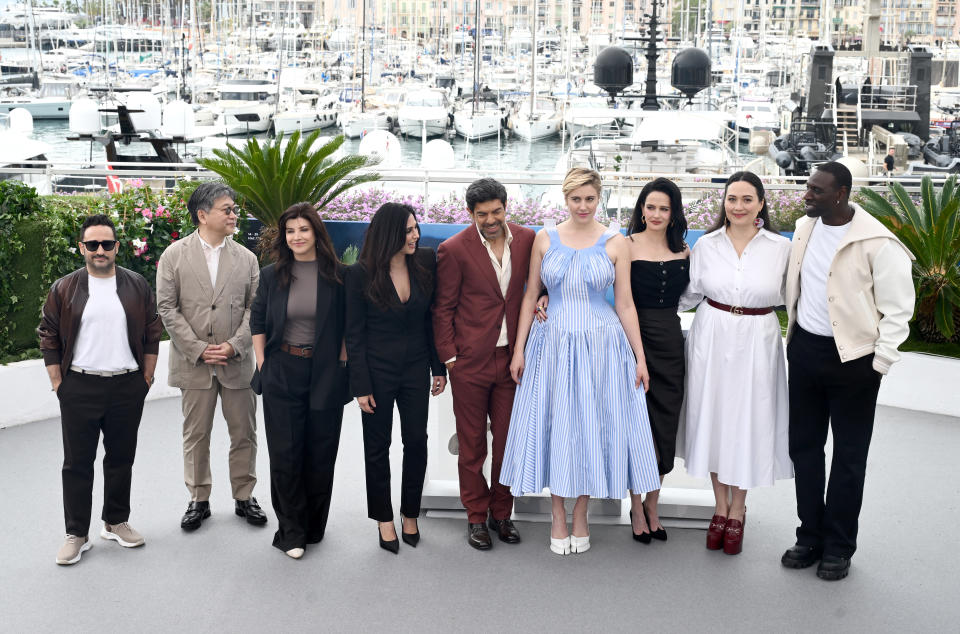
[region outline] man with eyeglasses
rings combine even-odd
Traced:
[[[159,259],[157,279],[158,309],[171,340],[168,385],[180,388],[182,394],[184,479],[191,498],[180,525],[186,531],[196,530],[211,513],[209,502],[212,484],[209,450],[214,415],[218,399],[230,438],[229,470],[236,515],[255,525],[265,525],[267,518],[252,494],[256,481],[256,398],[250,386],[254,370],[254,361],[249,323],[250,309],[259,283],[259,269],[256,256],[232,238],[237,228],[237,210],[234,191],[221,182],[206,182],[197,188],[186,203],[197,231],[169,246]]]
[[[129,548],[144,545],[144,538],[128,524],[132,470],[144,401],[153,380],[162,328],[153,292],[148,282],[139,274],[115,265],[118,246],[114,224],[107,215],[88,216],[81,226],[79,247],[86,265],[56,281],[50,289],[37,330],[47,372],[60,403],[64,456],[62,480],[66,538],[56,557],[56,564],[74,565],[92,545],[88,533],[91,516],[94,465],[101,432],[105,451],[103,461],[104,496],[101,537]]]

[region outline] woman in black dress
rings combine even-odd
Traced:
[[[419,229],[413,209],[407,205],[388,203],[380,207],[371,220],[357,264],[347,269],[345,280],[347,303],[346,343],[349,359],[351,390],[362,411],[368,515],[378,522],[379,546],[396,554],[400,549],[394,524],[391,498],[389,452],[392,434],[394,402],[399,412],[404,452],[401,493],[402,538],[405,543],[415,547],[420,539],[417,523],[427,463],[427,439],[428,391],[437,396],[446,386],[446,369],[437,356],[433,337],[431,313],[437,257],[431,248],[418,248]]]
[[[251,386],[263,396],[265,429],[270,460],[272,504],[279,524],[272,544],[296,560],[303,556],[306,545],[322,541],[328,517],[344,404],[350,400],[346,372],[346,354],[343,341],[345,309],[343,271],[322,221],[311,203],[297,203],[285,211],[278,221],[278,234],[271,249],[275,263],[262,269],[257,294],[251,309],[250,326],[257,367]]]
[[[680,410],[683,402],[685,373],[684,344],[678,313],[679,298],[689,283],[689,249],[684,241],[688,227],[683,212],[681,193],[673,181],[658,177],[642,189],[628,228],[629,245],[631,253],[631,286],[637,311],[650,380],[646,399],[661,480],[673,469]],[[659,491],[650,491],[641,505],[641,495],[632,496],[632,516],[634,539],[648,544],[652,539],[667,540],[667,535],[660,522],[658,512]]]

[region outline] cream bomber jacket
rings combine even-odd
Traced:
[[[848,231],[839,244],[828,274],[826,300],[838,353],[843,363],[874,353],[873,369],[885,375],[900,356],[897,348],[907,338],[915,302],[915,292],[912,279],[911,262],[915,258],[903,244],[877,220],[856,203],[849,203],[855,212]],[[815,225],[815,218],[805,217],[797,221],[787,275],[786,288],[786,302],[788,317],[787,342],[791,338],[796,322],[802,262],[809,239]]]

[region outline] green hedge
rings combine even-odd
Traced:
[[[37,196],[34,189],[18,181],[0,181],[0,357],[8,357],[37,347],[36,329],[48,290],[54,281],[84,265],[82,255],[78,252],[79,230],[86,215],[104,213],[115,221],[120,244],[116,264],[140,273],[155,287],[157,260],[165,248],[194,230],[185,202],[199,182],[184,182],[172,193],[156,193],[146,186],[133,187],[120,194]],[[241,215],[240,228],[246,227],[247,218]],[[237,239],[242,240],[242,231],[238,231]]]

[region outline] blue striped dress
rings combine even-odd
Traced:
[[[550,293],[549,318],[544,324],[534,321],[525,348],[525,371],[515,396],[500,480],[516,496],[548,489],[555,495],[621,499],[630,491],[637,494],[660,488],[659,475],[643,390],[634,388],[636,360],[614,308],[604,298],[606,290],[614,283],[615,269],[605,250],[606,243],[616,232],[609,229],[591,248],[575,249],[562,245],[555,229],[547,229],[551,244],[542,261],[541,278]]]

